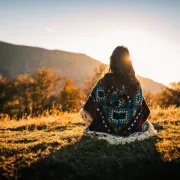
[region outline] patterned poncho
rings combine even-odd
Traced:
[[[112,85],[106,93],[101,78],[93,88],[93,89],[83,107],[81,108],[80,113],[83,119],[87,122],[88,126],[84,132],[97,132],[101,134],[105,133],[110,134],[115,136],[124,137],[136,136],[141,134],[144,132],[148,131],[148,128],[151,128],[151,130],[155,130],[147,119],[150,113],[150,111],[147,105],[143,96],[141,87],[140,85],[138,89],[135,94],[131,97],[126,94],[123,90],[120,90]]]

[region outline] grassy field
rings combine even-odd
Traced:
[[[12,119],[11,121],[4,119],[0,121],[0,179],[54,179],[114,179],[162,179],[169,176],[171,178],[176,175],[180,177],[179,173],[180,167],[180,109],[172,107],[166,109],[156,108],[151,110],[150,122],[156,122],[164,126],[164,129],[158,133],[158,137],[141,142],[137,142],[125,145],[109,145],[106,141],[93,139],[81,136],[85,125],[80,118],[79,114],[69,113],[60,114],[59,116],[49,116],[30,119],[24,119],[17,121]]]

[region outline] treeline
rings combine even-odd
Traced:
[[[157,106],[166,107],[173,105],[177,107],[180,107],[180,82],[174,82],[172,83],[171,83],[169,87],[165,87],[165,89],[164,89],[159,93],[155,94],[148,92],[144,92],[144,95],[148,104],[153,106]]]
[[[75,112],[79,111],[80,107],[81,107],[80,103],[81,99],[85,101],[87,97],[91,91],[94,85],[97,81],[106,71],[106,66],[102,65],[99,69],[95,69],[95,74],[93,78],[86,79],[82,87],[77,87],[73,79],[69,77],[63,77],[52,69],[46,69],[42,68],[30,74],[19,75],[16,79],[12,80],[6,79],[0,76],[0,112],[1,116],[7,114],[11,118],[16,118],[18,119],[24,116],[37,116],[42,114],[47,111],[51,113],[62,111]],[[178,83],[172,83],[171,88],[167,88],[160,93],[155,95],[148,92],[144,92],[144,95],[148,104],[151,105],[169,106],[170,105],[180,106],[180,82]]]
[[[79,110],[81,106],[80,103],[81,100],[86,100],[87,96],[91,90],[92,86],[102,73],[98,73],[101,69],[101,72],[104,68],[100,67],[100,69],[97,69],[95,75],[93,79],[86,79],[82,87],[77,87],[74,81],[71,77],[63,77],[59,74],[54,71],[55,70],[50,68],[48,69],[42,68],[30,74],[26,74],[20,75],[16,78],[12,80],[6,79],[0,76],[0,119],[6,114],[11,118],[15,118],[19,119],[25,116],[37,116],[41,115],[47,111],[51,113],[62,111],[75,112]]]

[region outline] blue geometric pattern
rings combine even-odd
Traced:
[[[100,82],[101,81],[99,81],[94,88],[95,92],[95,101],[99,103],[102,106],[103,110],[107,116],[107,118],[103,117],[103,122],[106,126],[110,125],[113,129],[118,130],[123,126],[128,123],[128,122],[133,116],[137,115],[137,117],[135,117],[134,122],[136,122],[138,118],[137,118],[141,113],[143,111],[137,112],[142,104],[144,97],[143,99],[142,90],[140,86],[139,88],[133,97],[126,96],[126,94],[122,91],[117,89],[112,86],[106,94]]]

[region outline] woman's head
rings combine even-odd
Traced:
[[[134,70],[132,65],[132,61],[130,59],[130,55],[129,51],[126,47],[122,46],[119,46],[115,48],[110,58],[110,62],[109,71],[110,72],[106,73],[104,80],[105,89],[107,92],[109,88],[113,83],[113,87],[114,86],[121,89],[122,88],[124,87],[126,90],[127,94],[132,95],[134,94],[139,86],[140,85],[138,80],[136,78]]]
[[[129,75],[133,75],[133,77],[135,73],[133,68],[132,63],[130,59],[130,55],[129,51],[126,47],[122,46],[117,46],[114,50],[110,58],[110,64],[109,71],[117,75],[127,76]]]

